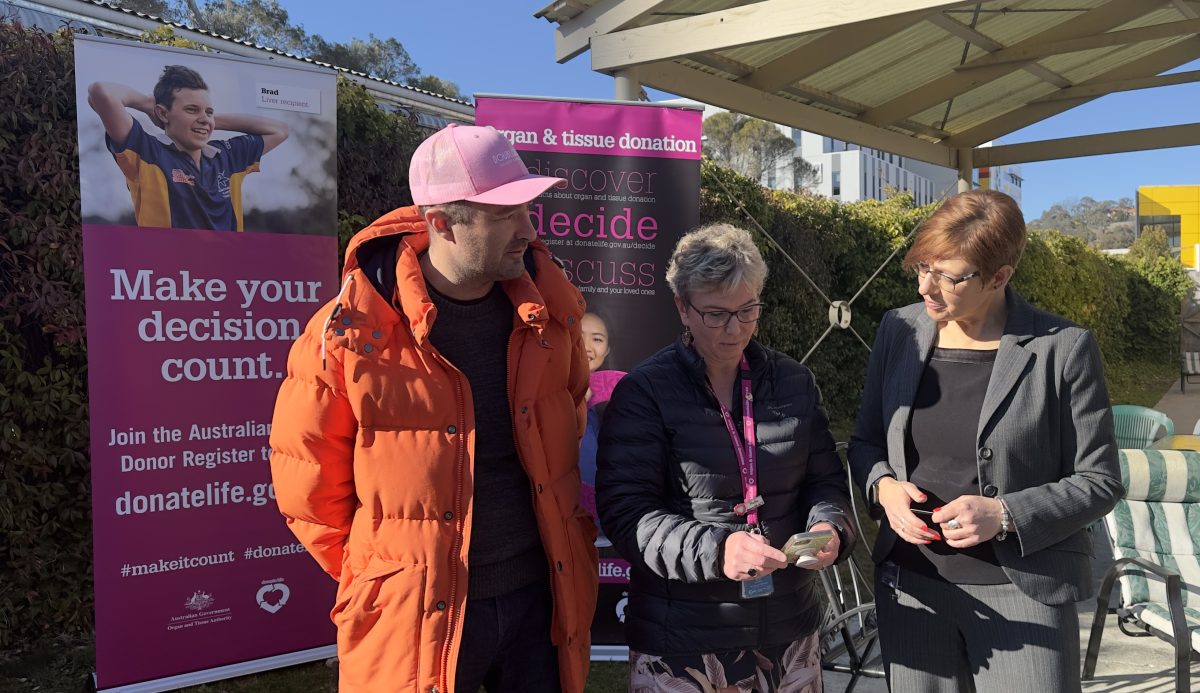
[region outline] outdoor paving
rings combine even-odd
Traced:
[[[1118,629],[1114,615],[1110,613],[1106,621],[1096,673],[1094,680],[1083,682],[1084,693],[1168,693],[1174,690],[1173,647],[1155,637],[1129,637]],[[1178,433],[1190,434],[1200,415],[1200,383],[1188,385],[1186,393],[1181,394],[1176,381],[1155,408],[1171,417]],[[1094,549],[1093,577],[1097,588],[1113,562],[1102,524],[1093,535]],[[1081,655],[1086,649],[1095,608],[1095,599],[1079,603]],[[849,676],[826,672],[824,678],[826,693],[842,693],[849,681]],[[854,689],[855,693],[887,693],[883,679],[861,678]],[[1200,661],[1191,665],[1192,689],[1200,692]]]
[[[1175,381],[1168,391],[1154,408],[1168,415],[1173,421],[1176,434],[1191,434],[1200,416],[1200,379],[1193,378],[1193,382],[1186,385],[1186,393],[1180,393],[1179,382]]]

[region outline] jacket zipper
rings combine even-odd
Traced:
[[[757,646],[759,650],[763,649],[766,645],[766,640],[765,636],[768,624],[767,613],[766,609],[762,605],[762,600],[754,600],[758,602],[759,612],[759,618],[758,641]],[[706,377],[704,380],[705,390],[709,396],[710,402],[720,407],[720,401]],[[763,534],[767,533],[762,528],[761,522],[758,527],[746,523],[747,531],[753,532],[758,531]]]
[[[461,375],[457,371],[455,380],[459,403],[459,424],[458,433],[459,439],[455,497],[456,533],[450,556],[452,569],[451,581],[450,604],[457,604],[457,582],[458,572],[456,568],[463,534],[462,489],[465,460],[465,409],[462,390]],[[443,657],[442,690],[449,691],[448,680],[448,671],[451,648],[457,618],[463,617],[457,613],[454,618],[448,618],[446,644]]]
[[[458,426],[456,435],[459,439],[458,452],[458,459],[456,467],[455,508],[456,532],[449,558],[451,569],[451,586],[446,634],[446,638],[443,651],[443,661],[440,682],[442,691],[449,691],[448,680],[448,673],[456,620],[459,616],[456,609],[458,573],[456,568],[463,530],[462,495],[462,487],[465,459],[465,405],[463,401],[462,374],[443,357],[434,350],[425,349],[454,374],[458,406]],[[452,618],[449,610],[456,610]]]
[[[553,558],[549,554],[545,538],[541,536],[542,530],[539,522],[539,534],[543,547],[543,551],[547,560],[547,567],[552,605],[552,621],[555,615],[555,599]],[[506,386],[510,403],[510,409],[516,404],[513,390],[511,385],[512,337],[510,336],[508,347],[509,354],[506,360]],[[536,488],[536,482],[530,477],[530,488],[531,500],[535,513],[535,519],[539,516],[538,507],[538,496]],[[514,443],[518,448],[519,455],[519,447],[515,411],[510,418]]]

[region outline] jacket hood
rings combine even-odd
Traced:
[[[355,235],[347,246],[343,275],[343,288],[356,272],[363,274],[380,297],[406,319],[420,341],[429,333],[436,312],[427,293],[418,257],[430,247],[428,228],[416,205],[396,209],[381,217]],[[577,288],[571,284],[560,264],[541,241],[535,239],[529,245],[524,258],[526,273],[515,279],[500,282],[522,321],[539,330],[553,316],[560,320],[581,319],[585,304]]]
[[[396,209],[379,218],[353,236],[347,246],[343,271],[343,280],[356,269],[360,268],[359,249],[377,239],[399,236],[418,253],[423,252],[429,245],[427,225],[415,205]]]

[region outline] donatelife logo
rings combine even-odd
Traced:
[[[256,599],[259,607],[269,613],[276,613],[285,606],[290,596],[290,590],[281,577],[271,580],[263,581],[262,585],[257,592]]]

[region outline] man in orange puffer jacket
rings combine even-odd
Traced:
[[[273,420],[271,467],[278,503],[293,532],[339,585],[331,617],[337,627],[341,691],[444,693],[487,691],[583,691],[598,578],[594,523],[579,504],[578,444],[584,428],[588,368],[581,337],[582,296],[534,233],[527,203],[560,180],[529,174],[509,141],[491,128],[450,126],[420,144],[409,167],[414,207],[395,209],[355,236],[348,249],[339,297],[319,311],[292,348]]]

